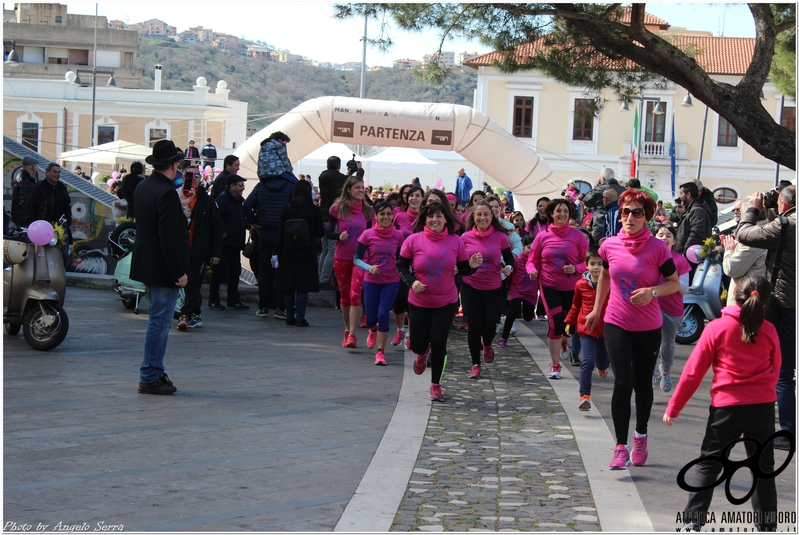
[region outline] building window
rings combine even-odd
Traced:
[[[594,115],[594,109],[595,103],[593,99],[575,99],[574,104],[574,117],[573,140],[592,141]]]
[[[22,123],[22,143],[25,147],[38,152],[39,140],[39,123]]]
[[[587,194],[593,187],[593,185],[583,180],[574,180],[573,182],[581,194]]]
[[[115,127],[111,126],[98,126],[97,133],[97,143],[102,144],[109,143],[115,141]]]
[[[665,140],[665,126],[667,114],[667,104],[664,102],[659,102],[664,113],[655,115],[654,110],[658,103],[655,101],[646,101],[646,125],[645,142],[650,142],[663,143]]]
[[[62,23],[62,16],[58,15],[56,15],[55,18],[55,22],[58,23]]]
[[[515,137],[532,138],[532,125],[534,98],[532,97],[516,96],[514,102],[513,134]]]
[[[66,58],[61,58],[51,57],[49,58],[48,59],[48,63],[53,64],[68,64],[70,59]]]
[[[796,123],[795,110],[795,106],[784,106],[782,112],[781,125],[786,128],[795,133]]]
[[[737,147],[738,141],[737,133],[735,129],[725,118],[720,116],[719,119],[718,136],[717,145],[720,147]]]
[[[152,147],[157,141],[162,140],[167,138],[167,129],[153,128],[149,130],[149,146]]]
[[[713,194],[715,201],[719,204],[727,204],[735,202],[738,197],[737,193],[733,189],[724,187],[721,187],[714,190]]]

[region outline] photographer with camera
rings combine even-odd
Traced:
[[[795,418],[796,404],[794,372],[796,363],[795,344],[795,282],[796,264],[795,260],[796,238],[796,186],[790,186],[783,188],[776,200],[776,206],[779,216],[772,221],[762,226],[756,226],[760,211],[770,208],[774,200],[774,191],[754,194],[750,200],[737,230],[737,238],[739,243],[753,247],[768,249],[766,260],[767,278],[771,280],[773,294],[772,305],[767,310],[767,317],[776,327],[780,342],[782,358],[779,380],[776,387],[779,422],[782,430],[787,430],[795,435]],[[779,436],[774,442],[775,448],[786,450],[790,447],[788,440]]]

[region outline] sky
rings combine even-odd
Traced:
[[[190,27],[199,26],[254,41],[258,40],[320,62],[340,63],[361,61],[363,50],[361,41],[364,30],[364,20],[341,20],[333,19],[333,3],[297,0],[291,2],[178,0],[154,2],[138,0],[134,2],[112,0],[101,2],[66,2],[69,13],[95,15],[95,4],[99,15],[132,23],[158,18],[175,27],[180,32]],[[730,37],[755,37],[753,18],[745,4],[694,3],[647,3],[646,11],[668,21],[672,26],[705,31]],[[367,49],[367,66],[391,66],[394,60],[403,58],[422,59],[423,54],[436,52],[440,38],[433,32],[413,33],[392,29],[388,34],[396,44],[385,54],[371,47]],[[477,41],[458,40],[445,44],[444,51],[485,53],[491,51]],[[378,23],[370,21],[369,38],[377,37]]]

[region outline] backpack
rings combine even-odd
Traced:
[[[294,217],[290,212],[292,218],[285,221],[283,235],[285,249],[293,250],[307,248],[310,244],[309,239],[309,235],[307,222],[303,219]]]

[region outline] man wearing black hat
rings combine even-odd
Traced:
[[[209,308],[219,310],[225,310],[225,306],[221,304],[219,292],[221,282],[226,274],[227,286],[227,308],[238,310],[248,310],[249,306],[241,303],[238,288],[241,271],[241,252],[244,248],[246,237],[246,225],[242,209],[243,195],[246,184],[246,180],[236,174],[229,174],[227,178],[227,187],[216,199],[224,231],[224,245],[221,260],[213,269],[209,290]]]
[[[31,157],[25,157],[22,161],[22,170],[12,184],[11,220],[18,226],[25,226],[27,223],[25,211],[28,198],[32,189],[38,183],[38,161]]]
[[[184,158],[184,153],[176,148],[172,140],[159,140],[153,147],[153,152],[146,160],[155,170],[148,179],[140,183],[135,192],[137,238],[135,242],[130,277],[145,284],[150,303],[149,316],[144,343],[144,357],[140,368],[139,393],[152,394],[172,394],[177,390],[164,371],[163,361],[169,332],[180,288],[185,287],[188,281],[189,257],[189,241],[187,220],[183,212],[194,192],[181,198],[173,185],[179,164]]]

